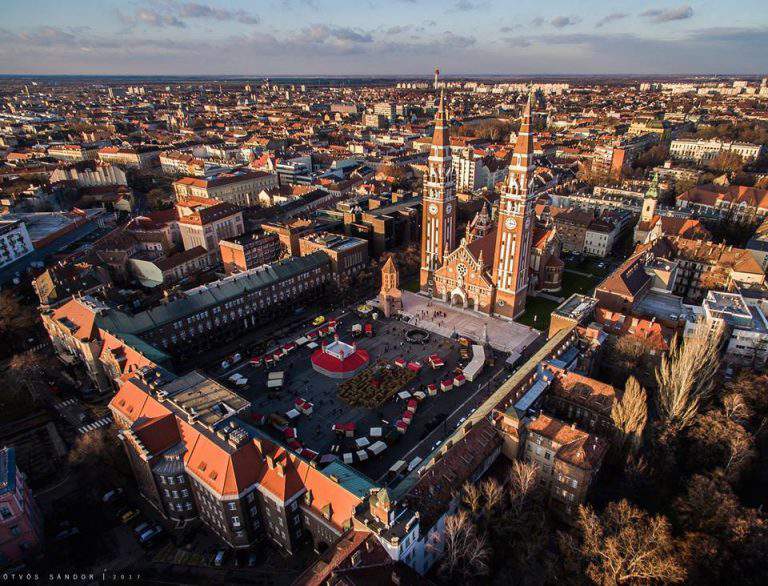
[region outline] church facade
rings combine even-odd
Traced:
[[[529,288],[541,284],[540,279],[531,280],[531,250],[536,228],[535,203],[536,195],[533,188],[534,154],[532,122],[533,94],[531,94],[525,108],[506,182],[500,197],[497,218],[492,220],[486,204],[468,226],[466,236],[456,246],[456,212],[455,189],[451,167],[448,123],[443,95],[437,113],[423,200],[423,225],[420,284],[422,292],[454,305],[493,315],[515,319],[524,312]],[[551,289],[552,279],[547,279]]]

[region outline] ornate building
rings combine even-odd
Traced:
[[[454,185],[450,170],[450,155],[448,129],[443,96],[437,115],[424,197],[421,287],[423,292],[453,304],[494,315],[515,318],[523,313],[529,286],[534,286],[530,279],[531,249],[535,221],[533,184],[534,150],[531,118],[533,95],[531,94],[525,108],[510,167],[507,182],[501,194],[495,225],[485,205],[467,228],[467,237],[455,248],[455,224]]]
[[[447,254],[454,250],[456,237],[456,218],[457,208],[447,116],[445,106],[444,92],[441,92],[440,101],[436,115],[434,133],[428,165],[428,174],[424,182],[420,284],[421,290],[431,293],[434,292],[434,273],[443,263]]]

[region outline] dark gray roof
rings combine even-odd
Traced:
[[[328,264],[330,259],[322,252],[318,252],[302,257],[294,257],[239,273],[188,291],[180,298],[147,310],[132,315],[113,309],[101,313],[97,318],[97,326],[113,333],[140,334],[168,323],[174,322],[185,317],[280,282]]]

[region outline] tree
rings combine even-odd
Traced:
[[[727,173],[739,173],[743,170],[744,164],[741,156],[735,152],[723,151],[710,160],[708,167],[715,171]]]
[[[465,482],[462,488],[462,502],[469,510],[475,518],[479,515],[482,509],[482,496],[480,490],[476,484]]]
[[[39,324],[39,315],[35,308],[28,305],[22,304],[17,296],[11,289],[0,292],[0,334],[7,343],[15,340],[22,341],[29,337],[29,332]]]
[[[651,354],[652,348],[648,342],[637,336],[627,334],[620,336],[609,336],[605,351],[606,359],[601,362],[601,369],[610,381],[616,386],[623,386],[630,375],[634,375],[645,389],[655,385],[655,370],[659,362],[658,354]]]
[[[444,535],[444,543],[443,560],[440,567],[441,574],[447,578],[471,579],[488,574],[490,554],[485,538],[479,535],[467,511],[460,510],[456,514],[446,517]]]
[[[756,423],[768,417],[768,393],[765,392],[768,387],[768,375],[756,373],[750,370],[740,370],[731,381],[726,384],[725,391],[727,395],[734,394],[738,394],[743,400],[749,410],[751,417]]]
[[[125,485],[130,474],[125,454],[117,437],[117,429],[111,426],[102,428],[78,436],[68,455],[68,462],[88,486],[93,486],[96,490],[96,494],[102,488]]]
[[[509,492],[511,504],[514,511],[519,513],[530,500],[538,495],[540,484],[540,477],[539,470],[536,464],[526,462],[519,460],[515,460],[512,464],[509,474]]]
[[[638,156],[635,162],[635,167],[655,167],[661,165],[669,156],[669,148],[663,144],[657,144]]]
[[[627,453],[636,454],[641,444],[642,437],[647,421],[647,394],[638,381],[634,376],[630,376],[627,381],[624,392],[620,400],[614,401],[611,412],[611,417],[616,428],[617,444],[619,453],[624,460]]]
[[[716,471],[711,474],[697,474],[693,475],[687,485],[686,492],[675,500],[673,507],[679,524],[688,531],[701,532],[713,535],[724,534],[729,531],[731,523],[740,513],[740,505],[730,486],[720,471]]]
[[[699,322],[691,333],[681,342],[675,337],[669,351],[662,358],[661,364],[656,371],[658,390],[656,394],[656,406],[661,422],[674,429],[682,429],[691,424],[701,402],[709,399],[713,390],[720,364],[719,353],[723,330],[722,326],[713,328],[704,322]]]
[[[722,469],[726,477],[735,482],[749,466],[755,457],[754,439],[741,425],[728,417],[725,411],[713,409],[695,418],[694,422],[685,430],[682,445],[684,456],[681,460],[684,469],[694,472],[702,472]]]
[[[492,477],[483,480],[480,484],[480,491],[483,497],[483,512],[486,519],[491,518],[494,513],[498,510],[502,503],[504,498],[504,491],[502,487],[496,479]]]
[[[147,204],[151,210],[156,210],[161,209],[168,202],[172,200],[171,196],[164,188],[157,187],[150,190],[147,194]]]
[[[560,546],[565,556],[578,562],[583,571],[594,583],[609,585],[645,583],[650,582],[679,583],[685,579],[686,573],[677,558],[668,520],[663,516],[652,516],[633,506],[625,500],[609,503],[599,517],[589,506],[580,506],[575,534],[561,534]]]

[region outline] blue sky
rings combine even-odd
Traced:
[[[654,1],[540,0],[101,0],[0,0],[0,73],[279,75],[363,75],[428,74],[437,65],[447,74],[618,73],[761,73],[768,71],[768,11],[765,0]]]

